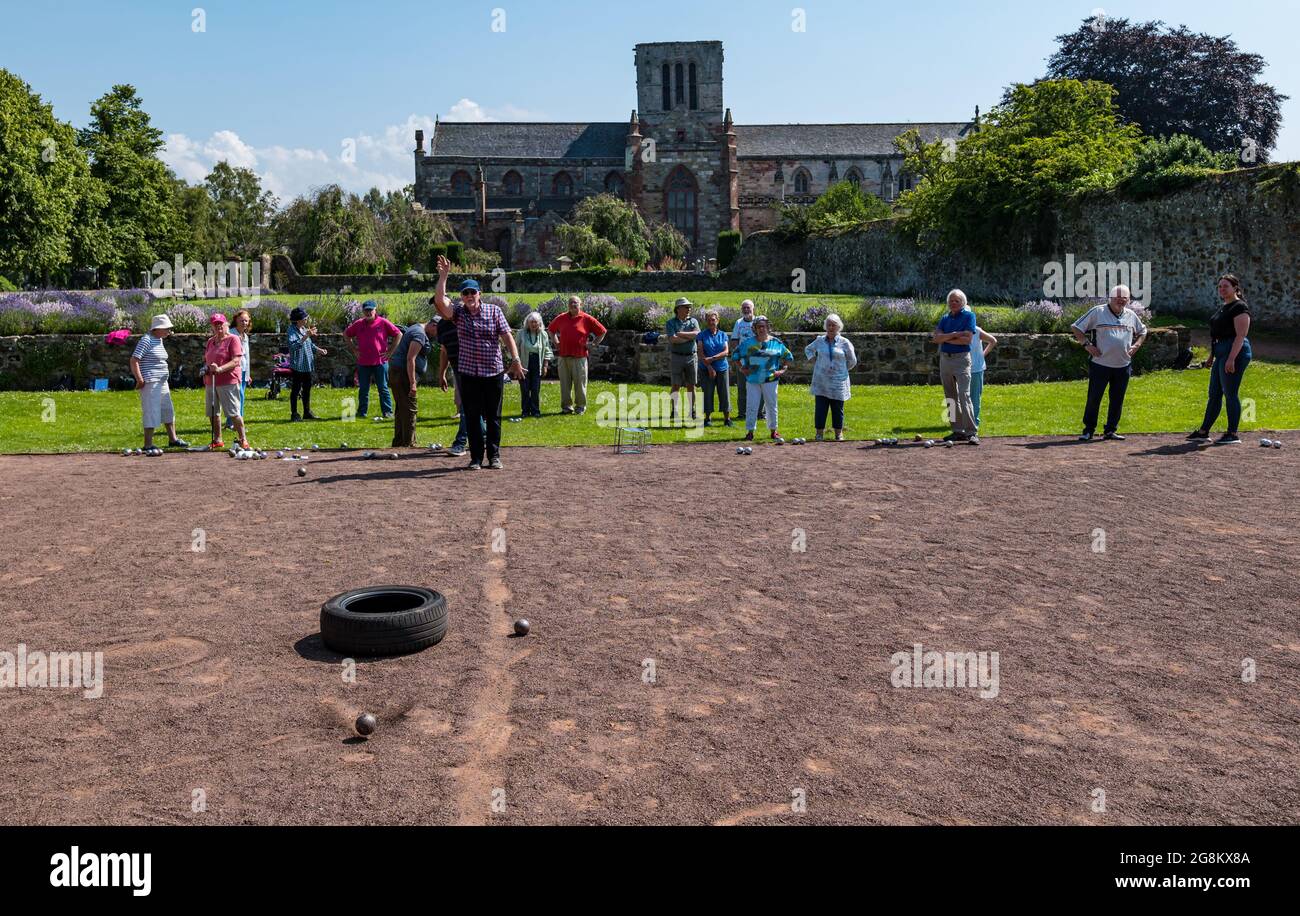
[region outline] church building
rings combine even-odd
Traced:
[[[833,183],[847,180],[889,202],[911,185],[893,138],[915,128],[925,142],[963,137],[974,122],[799,124],[736,124],[723,98],[723,47],[719,41],[641,43],[634,47],[637,107],[624,122],[437,122],[426,152],[423,131],[416,131],[415,200],[426,209],[444,214],[465,246],[498,251],[506,269],[550,266],[561,253],[555,231],[580,198],[608,192],[632,202],[647,221],[666,221],[679,228],[689,244],[688,260],[714,257],[719,231],[736,228],[746,234],[775,225],[774,202],[810,203]]]

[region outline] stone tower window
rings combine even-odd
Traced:
[[[665,111],[670,110],[672,106],[671,97],[671,88],[670,67],[668,63],[663,63],[661,70],[662,92],[662,106]]]
[[[464,197],[472,196],[473,192],[473,181],[470,175],[466,172],[462,170],[454,173],[450,178],[451,192],[453,196]]]
[[[810,176],[807,170],[801,167],[795,172],[794,179],[794,190],[796,195],[806,195],[810,193]]]
[[[859,189],[863,180],[863,177],[860,171],[855,167],[850,169],[845,179],[852,184],[854,188]]]
[[[552,185],[552,195],[558,197],[569,197],[573,195],[573,181],[567,172],[562,171],[555,175]]]
[[[693,175],[686,167],[678,165],[670,175],[665,185],[665,212],[670,223],[680,231],[690,245],[694,246],[698,240],[698,185]]]
[[[624,195],[625,185],[622,174],[616,171],[611,171],[606,176],[604,182],[605,191],[621,199]]]
[[[688,70],[689,74],[689,108],[692,110],[698,110],[698,95],[696,69],[696,65],[693,61],[689,66]]]
[[[683,104],[685,100],[685,90],[684,71],[683,64],[679,62],[675,64],[675,104]]]
[[[504,194],[514,196],[519,196],[523,194],[523,180],[521,175],[517,171],[511,170],[507,172],[503,178]]]

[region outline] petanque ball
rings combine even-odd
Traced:
[[[368,736],[374,733],[377,726],[377,718],[372,714],[368,713],[364,713],[355,721],[355,729],[358,734],[362,736]]]
[[[1283,444],[1280,440],[1272,440],[1272,447],[1276,449],[1281,449]]]
[[[297,469],[297,476],[302,477],[306,476],[307,472],[305,467],[299,466]]]
[[[513,625],[514,631],[517,636],[526,636],[530,631],[530,622],[524,618],[516,619]]]
[[[923,444],[925,448],[932,448],[935,444],[933,440],[924,440]]]
[[[1260,446],[1266,448],[1273,446],[1273,440],[1266,438],[1260,438]]]
[[[736,450],[736,454],[741,455],[743,455],[745,451],[744,447],[737,447]],[[129,454],[129,449],[128,452]]]

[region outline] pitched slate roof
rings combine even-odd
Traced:
[[[892,143],[895,137],[910,129],[917,129],[925,143],[948,137],[959,138],[973,125],[967,122],[929,122],[919,123],[800,124],[735,125],[737,153],[739,158],[805,158],[898,155]]]
[[[431,156],[457,158],[483,158],[624,159],[628,124],[623,122],[560,123],[552,122],[443,122],[438,123],[431,145]]]

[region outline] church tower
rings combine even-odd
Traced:
[[[717,233],[736,222],[736,185],[728,163],[729,125],[723,99],[723,49],[720,41],[642,43],[635,46],[634,56],[637,84],[637,118],[641,147],[637,194],[634,198],[645,218],[670,222],[686,237],[689,247],[687,259],[715,256]]]

